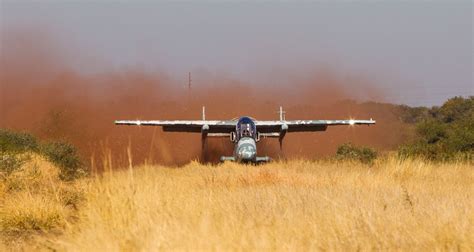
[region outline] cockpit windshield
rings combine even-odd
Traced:
[[[238,138],[248,137],[255,138],[256,136],[256,128],[255,124],[252,119],[251,119],[247,117],[244,117],[240,118],[237,124],[237,129],[236,127]]]

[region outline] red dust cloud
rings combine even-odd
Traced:
[[[342,79],[330,71],[309,72],[301,78],[288,78],[287,85],[273,85],[269,83],[247,83],[221,76],[199,75],[189,91],[185,83],[179,82],[161,74],[151,73],[137,69],[118,71],[105,71],[99,74],[84,74],[70,69],[67,62],[58,50],[54,50],[53,42],[48,37],[37,34],[12,33],[3,35],[0,62],[0,127],[29,131],[43,139],[68,141],[77,146],[84,160],[94,162],[99,168],[105,156],[110,156],[115,168],[127,164],[127,149],[130,145],[134,165],[145,162],[172,165],[180,165],[201,157],[200,135],[191,133],[163,133],[160,127],[115,126],[113,122],[118,119],[200,119],[201,108],[204,104],[207,110],[206,119],[230,119],[244,115],[260,119],[278,119],[277,109],[281,104],[286,111],[286,119],[341,119],[352,118],[377,120],[377,126],[330,127],[324,132],[286,134],[282,152],[276,139],[263,139],[259,144],[259,155],[268,155],[274,157],[294,158],[298,157],[312,159],[334,154],[338,145],[347,142],[375,147],[380,150],[391,150],[406,139],[406,125],[401,123],[393,106],[376,103],[357,103],[353,94],[363,92],[382,97],[374,88],[360,80]],[[205,160],[216,161],[220,155],[232,155],[232,143],[227,139],[210,139]]]

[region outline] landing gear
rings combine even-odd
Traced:
[[[201,158],[202,162],[207,162],[207,158],[206,154],[208,150],[208,142],[207,137],[203,137],[201,140]]]
[[[233,162],[236,161],[234,157],[230,156],[221,156],[220,158],[220,162],[231,161]]]
[[[255,161],[253,162],[246,162],[249,163],[260,164],[267,163],[273,160],[270,157],[266,156],[263,157],[256,157]],[[221,156],[220,159],[221,162],[230,161],[235,162],[236,160],[236,158],[232,156]]]
[[[258,157],[256,158],[256,162],[257,164],[266,163],[271,161],[271,158],[267,156],[263,156],[265,157]]]
[[[204,162],[208,161],[206,159],[207,148],[208,144],[207,145],[208,139],[207,141],[209,130],[209,126],[206,124],[202,126],[201,131],[201,160]],[[205,120],[205,109],[203,106],[203,120]]]

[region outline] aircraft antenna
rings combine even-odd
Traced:
[[[282,108],[284,107],[280,106],[279,115],[280,113],[280,121],[282,121],[286,120],[285,116],[286,112],[282,110],[284,109]]]

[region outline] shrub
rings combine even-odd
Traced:
[[[51,162],[58,166],[60,168],[60,172],[59,177],[63,180],[69,181],[85,175],[86,173],[83,167],[79,157],[74,146],[68,143],[60,142],[51,142],[43,145],[41,149],[41,153]]]
[[[3,129],[0,129],[0,152],[9,152],[20,153],[28,151],[38,151],[38,143],[35,137],[30,134],[26,133],[20,133],[7,130]]]
[[[459,97],[454,97],[445,102],[442,107],[434,107],[429,110],[429,117],[424,119],[416,124],[416,138],[410,143],[404,145],[399,148],[399,156],[403,158],[410,157],[420,157],[436,161],[459,160],[457,159],[471,160],[474,155],[474,97],[465,98]]]
[[[4,129],[0,129],[0,172],[8,174],[17,169],[27,160],[27,155],[19,155],[25,152],[35,152],[45,157],[49,161],[60,167],[60,179],[68,181],[80,177],[86,174],[76,150],[74,146],[68,143],[60,142],[41,143],[37,141],[35,137],[27,133],[19,133]]]
[[[474,108],[474,96],[467,98],[459,97],[455,97],[447,100],[439,109],[437,114],[435,115],[438,120],[445,123],[448,123],[462,120],[467,116],[472,115]]]
[[[0,172],[7,175],[21,167],[28,159],[28,155],[19,155],[25,152],[35,152],[38,148],[38,143],[35,137],[27,133],[19,132],[15,132],[4,129],[0,129]]]
[[[404,105],[400,105],[399,108],[401,113],[400,114],[400,118],[403,122],[412,124],[415,123],[422,121],[427,118],[429,118],[430,114],[429,108],[425,107],[411,107]]]
[[[372,163],[377,157],[377,152],[374,150],[368,147],[357,147],[350,143],[346,143],[338,147],[338,148],[336,152],[336,158],[340,160],[357,160],[363,163]]]

